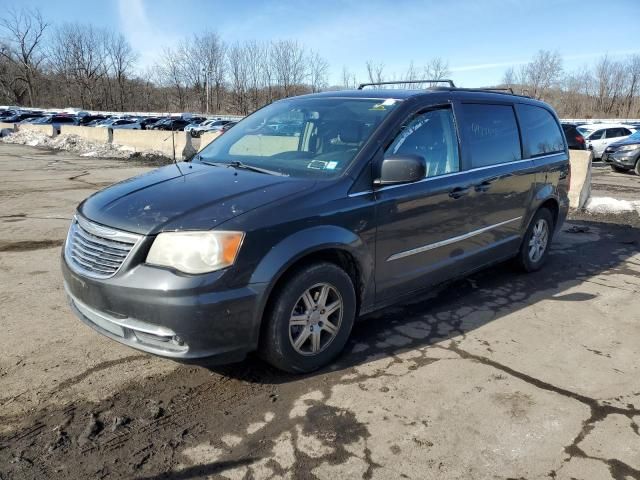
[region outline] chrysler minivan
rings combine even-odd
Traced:
[[[357,90],[328,92],[283,99],[256,111],[188,161],[175,163],[106,188],[81,202],[74,217],[62,253],[64,284],[73,311],[84,323],[114,340],[146,352],[183,361],[233,362],[254,351],[277,368],[292,372],[309,372],[331,362],[344,348],[356,317],[407,299],[432,286],[512,258],[525,271],[536,271],[544,265],[554,233],[561,227],[568,210],[569,161],[567,145],[556,114],[547,104],[520,95],[442,86],[418,90],[362,88]]]

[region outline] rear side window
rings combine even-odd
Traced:
[[[531,105],[518,104],[517,107],[525,150],[532,157],[547,154],[555,153],[564,151],[564,142],[562,134],[555,120],[549,111],[543,108]]]
[[[521,160],[521,149],[519,135],[513,106],[505,105],[473,104],[463,104],[463,130],[469,145],[471,156],[472,168],[475,168]]]

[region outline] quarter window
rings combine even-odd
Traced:
[[[459,171],[458,143],[451,108],[442,109],[432,110],[415,115],[404,124],[400,132],[386,151],[386,155],[395,155],[410,154],[423,156],[426,163],[426,177],[431,177]]]
[[[564,151],[564,142],[562,134],[555,120],[549,111],[538,106],[519,104],[517,107],[520,123],[522,130],[525,149],[531,157]]]
[[[522,156],[518,129],[513,108],[507,105],[471,104],[464,104],[464,133],[469,145],[471,156],[472,167],[475,168],[503,163],[520,160]]]

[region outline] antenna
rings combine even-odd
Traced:
[[[176,158],[175,143],[175,133],[173,120],[172,120],[170,125],[172,137],[172,142],[173,160],[174,164],[177,164]]]

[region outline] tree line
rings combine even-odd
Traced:
[[[411,62],[404,72],[388,72],[383,63],[372,59],[365,63],[366,78],[360,78],[347,67],[342,68],[339,85],[329,85],[330,66],[326,59],[294,40],[225,42],[215,32],[207,32],[184,39],[176,45],[165,48],[154,64],[143,69],[139,65],[139,56],[120,32],[80,23],[50,24],[38,10],[9,8],[0,15],[0,104],[40,107],[75,107],[94,110],[125,111],[185,111],[209,113],[247,114],[264,105],[289,96],[341,88],[355,88],[359,82],[405,81],[422,78],[443,79],[451,75],[447,60],[436,57],[419,66]],[[562,117],[589,118],[640,117],[640,54],[621,59],[604,56],[594,66],[586,66],[576,71],[565,71],[559,52],[539,51],[529,63],[506,69],[501,86],[550,102]]]

